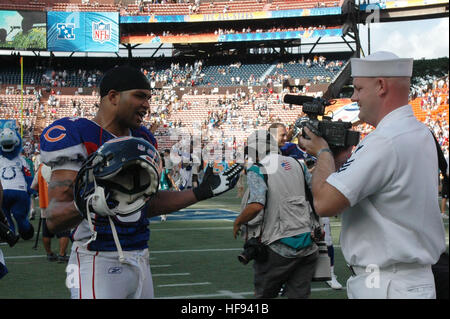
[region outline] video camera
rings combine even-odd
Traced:
[[[284,97],[284,103],[290,104],[303,105],[303,112],[307,114],[307,117],[300,118],[295,123],[295,135],[299,134],[301,129],[303,138],[308,138],[303,129],[306,126],[315,134],[324,138],[329,145],[331,150],[335,153],[340,149],[359,144],[360,132],[350,130],[352,126],[351,122],[337,121],[332,121],[332,117],[324,116],[326,107],[332,104],[331,102],[323,98],[316,98],[305,96],[286,94]],[[322,120],[317,119],[318,115],[322,116]]]

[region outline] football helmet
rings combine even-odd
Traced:
[[[15,131],[9,128],[4,128],[0,133],[0,145],[3,152],[10,152],[14,151],[15,147],[19,145],[20,145],[20,140]]]
[[[75,204],[85,218],[91,211],[103,216],[126,215],[134,213],[142,209],[152,195],[157,193],[159,185],[161,169],[161,162],[159,154],[151,143],[141,138],[128,136],[113,139],[105,143],[94,153],[89,156],[78,173],[75,181],[74,192]]]

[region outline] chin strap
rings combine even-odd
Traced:
[[[86,201],[86,214],[88,222],[89,227],[91,231],[91,237],[87,242],[82,245],[85,246],[86,246],[93,241],[95,241],[97,236],[97,232],[95,230],[91,217],[91,213],[89,209],[89,203],[91,199],[94,195],[92,195],[94,194],[90,195]]]
[[[123,263],[125,262],[125,258],[121,247],[117,232],[114,224],[110,216],[108,216],[115,244],[117,248],[119,256],[119,260],[122,264]]]
[[[93,241],[95,241],[97,237],[97,233],[92,222],[91,213],[89,207],[92,200],[95,202],[98,201],[99,197],[102,198],[102,196],[99,196],[98,192],[94,192],[96,193],[91,194],[86,201],[86,208],[88,224],[91,231],[91,238],[87,242],[82,245],[86,246]],[[107,215],[111,228],[113,237],[119,256],[119,260],[122,264],[126,262],[123,252],[114,223],[110,216]],[[106,206],[106,202],[104,199],[104,192],[103,194],[103,201]],[[103,193],[103,189],[97,186],[96,189],[101,189]],[[107,205],[106,208],[107,210]]]

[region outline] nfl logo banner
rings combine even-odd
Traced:
[[[47,42],[49,51],[72,52],[119,52],[119,12],[65,12],[49,11],[47,14]]]
[[[119,27],[118,22],[119,16],[119,12],[91,12],[86,18],[86,29],[92,29],[90,30],[86,30],[85,37],[87,51],[94,52],[119,52]]]
[[[106,23],[101,20],[97,23],[93,22],[92,31],[92,37],[93,41],[103,43],[106,41],[110,41],[111,39],[111,25],[110,23]]]

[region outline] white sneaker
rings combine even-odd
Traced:
[[[448,217],[445,213],[442,213],[441,215],[443,219],[449,219],[449,215]]]
[[[326,281],[327,284],[333,289],[338,290],[342,289],[342,285],[337,281],[337,277],[334,275],[332,275],[332,280],[330,281]]]

